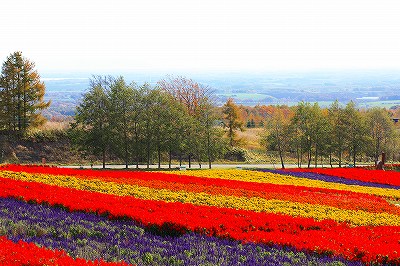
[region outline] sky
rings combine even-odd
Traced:
[[[9,54],[15,51],[22,51],[23,55],[35,62],[39,72],[72,72],[165,71],[199,71],[203,72],[222,71],[318,70],[323,69],[400,69],[400,2],[384,0],[292,0],[259,1],[213,0],[148,0],[144,1],[62,0],[20,0],[16,1],[2,1],[0,8],[0,60],[4,61]]]

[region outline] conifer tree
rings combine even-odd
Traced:
[[[14,52],[8,56],[6,60],[3,64],[0,79],[0,130],[4,131],[8,134],[14,134],[20,139],[28,128],[38,126],[44,123],[45,119],[41,114],[41,111],[49,106],[51,102],[44,102],[45,87],[44,83],[40,80],[40,76],[35,69],[35,64],[22,56],[22,52]]]
[[[232,98],[229,98],[225,104],[224,104],[222,112],[223,112],[224,116],[224,123],[226,128],[228,128],[228,133],[227,131],[230,146],[233,147],[235,142],[236,133],[235,130],[240,129],[238,130],[243,130],[243,124],[241,120],[240,119],[238,106],[235,104]]]

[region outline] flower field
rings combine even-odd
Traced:
[[[329,173],[290,171],[211,170],[160,172],[99,171],[36,166],[2,165],[0,172],[0,264],[29,265],[127,265],[350,265],[400,263],[400,207],[393,203],[400,201],[400,191],[396,182],[389,182],[379,171],[367,170],[370,179],[361,180],[354,172],[346,176],[345,169],[337,169],[339,174]]]
[[[400,188],[400,172],[392,171],[375,170],[371,170],[360,168],[340,168],[336,169],[332,168],[315,169],[306,169],[290,169],[290,171],[299,172],[305,172],[321,174],[325,175],[334,176],[346,179],[354,180],[371,183],[379,184],[383,184],[393,186]]]

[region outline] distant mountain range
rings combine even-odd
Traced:
[[[333,101],[337,99],[341,102],[355,101],[359,107],[381,106],[389,108],[400,105],[400,71],[374,71],[333,71],[307,72],[231,73],[187,73],[182,76],[193,79],[212,88],[216,96],[216,104],[223,105],[229,97],[234,98],[236,103],[245,105],[270,104],[282,104],[293,105],[300,101],[318,102],[323,106],[329,105]],[[62,74],[43,75],[43,80],[46,85],[46,93],[45,98],[53,101],[47,115],[72,115],[77,104],[88,87],[91,74],[84,73]],[[128,73],[116,74],[110,73],[114,76],[123,75],[128,82],[134,81],[139,84],[147,82],[154,86],[159,79],[167,77],[159,73]]]

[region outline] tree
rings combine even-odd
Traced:
[[[346,142],[352,157],[353,165],[356,166],[356,162],[357,154],[359,154],[365,150],[368,143],[368,132],[364,117],[361,112],[357,111],[355,108],[355,103],[351,101],[346,106],[344,110],[344,115],[347,121],[347,138]]]
[[[208,102],[203,102],[200,111],[198,115],[200,118],[198,127],[200,130],[196,132],[199,140],[198,147],[198,153],[199,165],[201,162],[200,156],[203,156],[207,159],[209,168],[212,169],[212,163],[215,159],[221,157],[225,150],[227,146],[225,141],[223,137],[224,133],[221,127],[216,125],[217,117],[218,119],[216,109],[214,105],[211,101],[206,101]]]
[[[169,94],[164,93],[163,97],[168,107],[166,110],[161,111],[166,112],[166,116],[164,117],[164,121],[159,121],[164,124],[164,131],[163,136],[164,140],[165,150],[168,154],[168,165],[171,169],[172,159],[173,155],[179,155],[180,159],[182,153],[184,149],[184,144],[186,133],[188,130],[189,122],[192,118],[187,114],[184,106]]]
[[[264,133],[261,139],[261,143],[267,150],[271,149],[272,150],[278,151],[281,163],[282,168],[285,169],[283,153],[288,150],[291,136],[290,123],[290,119],[292,115],[288,109],[278,108],[266,119],[266,125]]]
[[[161,166],[161,156],[163,152],[168,150],[169,138],[168,134],[170,133],[171,125],[174,113],[173,103],[170,99],[170,95],[168,95],[164,92],[157,88],[149,90],[146,96],[145,127],[146,137],[145,141],[147,144],[147,164],[149,168],[150,155],[152,150],[157,153],[158,165],[159,169]]]
[[[331,153],[333,153],[337,156],[338,160],[339,167],[343,166],[342,165],[342,159],[344,150],[346,146],[346,142],[349,137],[348,118],[337,100],[332,103],[329,109],[329,120],[331,131],[331,140],[330,163],[332,167]]]
[[[41,113],[42,110],[50,106],[50,102],[44,102],[45,87],[44,83],[40,80],[40,76],[35,69],[35,64],[22,56],[22,52],[14,52],[8,56],[6,60],[3,64],[0,79],[0,130],[5,130],[8,134],[15,133],[20,139],[29,127],[34,127],[43,124],[45,120]]]
[[[367,122],[369,131],[371,138],[371,142],[372,152],[371,150],[376,165],[378,161],[380,153],[387,149],[387,144],[390,138],[393,134],[394,129],[394,125],[392,120],[389,114],[385,109],[377,108],[371,108],[366,112],[367,118]]]
[[[135,94],[132,86],[128,86],[123,78],[124,77],[119,77],[110,83],[110,89],[107,96],[109,100],[110,131],[111,132],[110,136],[111,146],[114,152],[119,158],[123,158],[125,164],[125,168],[128,168],[128,164],[131,157],[131,152],[130,145],[132,141],[132,135],[133,127],[132,122],[134,113],[132,108],[135,100],[134,96]]]
[[[391,157],[391,161],[394,162],[399,160],[399,156],[400,140],[400,132],[397,130],[395,130],[388,143],[387,156],[387,160],[388,162]]]
[[[326,113],[324,113],[317,103],[312,106],[312,115],[313,117],[312,130],[314,142],[315,167],[317,167],[318,160],[318,156],[322,156],[325,153],[324,150],[326,146],[327,138],[326,138],[329,126],[328,124],[327,117]]]
[[[200,107],[203,103],[212,97],[212,92],[210,88],[185,77],[179,76],[177,77],[169,76],[165,79],[163,79],[158,82],[158,87],[163,90],[167,92],[185,106],[187,111],[189,115],[193,116],[197,115]]]
[[[223,107],[224,121],[224,126],[228,129],[227,133],[229,141],[230,146],[233,147],[235,142],[236,133],[235,130],[243,130],[243,124],[241,120],[239,118],[239,109],[232,98],[229,98]]]
[[[182,146],[186,151],[188,157],[189,167],[190,169],[191,167],[192,156],[197,156],[199,161],[202,161],[198,157],[202,157],[201,152],[203,143],[199,142],[200,138],[198,134],[202,132],[203,128],[201,126],[204,121],[208,119],[205,115],[207,113],[206,108],[213,108],[212,99],[213,95],[211,89],[207,86],[205,86],[185,77],[169,77],[163,79],[158,82],[158,86],[161,90],[166,92],[181,104],[184,106],[187,116],[184,138],[182,141],[183,145]]]
[[[139,169],[139,163],[141,155],[141,151],[143,150],[142,139],[143,135],[142,130],[143,132],[143,119],[145,116],[146,109],[144,108],[145,104],[145,97],[149,89],[149,85],[146,83],[140,86],[133,82],[130,86],[133,90],[134,95],[132,95],[133,102],[130,108],[130,117],[133,128],[132,127],[133,133],[133,140],[131,144],[132,153],[134,158],[136,162],[136,168]]]
[[[82,101],[76,108],[75,121],[71,126],[72,128],[72,141],[80,149],[96,156],[101,156],[103,168],[105,168],[106,154],[110,146],[110,141],[112,133],[110,123],[110,102],[108,97],[111,85],[115,82],[114,78],[107,76],[103,77],[99,76],[95,76],[90,80],[89,91],[84,94]]]
[[[297,106],[291,123],[293,128],[294,126],[297,130],[296,134],[298,139],[300,157],[302,155],[303,151],[307,152],[307,166],[310,167],[313,152],[313,148],[318,149],[317,139],[320,134],[321,130],[321,126],[317,123],[320,118],[320,109],[317,103],[311,105],[310,103],[300,102]]]

